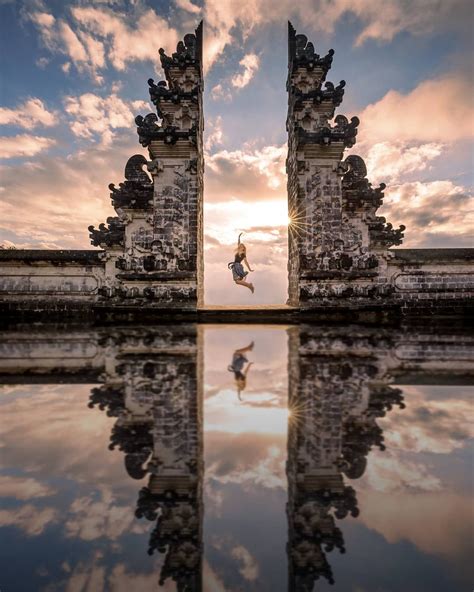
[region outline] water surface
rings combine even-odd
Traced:
[[[309,591],[313,590],[442,592],[472,589],[472,521],[472,339],[458,331],[378,330],[361,327],[201,326],[185,325],[176,327],[44,328],[6,331],[1,338],[1,433],[0,588],[4,592],[55,591]]]

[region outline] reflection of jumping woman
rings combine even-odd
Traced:
[[[238,242],[237,248],[235,252],[235,257],[234,261],[228,264],[229,269],[231,269],[234,281],[237,284],[246,287],[254,294],[254,288],[253,283],[246,282],[245,279],[248,274],[244,269],[242,262],[244,262],[249,271],[252,272],[253,270],[251,269],[246,257],[246,246],[240,242],[240,238],[243,233],[239,233]]]
[[[252,341],[247,347],[235,350],[232,359],[232,363],[228,366],[228,370],[234,373],[234,377],[237,388],[238,396],[239,400],[242,400],[240,395],[241,391],[245,389],[246,385],[246,378],[249,370],[253,362],[249,362],[245,354],[247,352],[253,350],[254,342]],[[244,369],[245,363],[248,363],[246,368]]]

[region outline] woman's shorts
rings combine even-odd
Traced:
[[[230,269],[232,270],[232,273],[234,281],[237,280],[241,280],[245,278],[248,274],[248,272],[244,271],[244,269],[241,263],[237,262],[233,262],[231,265]]]

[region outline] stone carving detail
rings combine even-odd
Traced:
[[[108,217],[106,221],[107,224],[101,223],[97,230],[92,225],[88,227],[90,235],[91,243],[93,246],[108,247],[124,247],[125,235],[125,226],[122,220],[117,217]]]
[[[360,157],[352,154],[343,160],[344,149],[355,145],[360,120],[356,117],[349,118],[339,114],[334,117],[335,108],[341,104],[345,85],[343,80],[337,88],[330,82],[324,82],[335,53],[331,50],[323,60],[315,53],[314,48],[304,35],[298,35],[289,23],[289,64],[287,88],[289,95],[287,126],[288,134],[288,155],[287,160],[289,213],[292,221],[289,228],[289,303],[308,307],[353,301],[364,304],[384,299],[392,293],[386,273],[389,247],[402,244],[404,225],[397,229],[376,213],[383,200],[384,183],[374,189],[366,178],[366,165]]]
[[[117,189],[114,184],[109,184],[110,195],[114,208],[126,208],[146,210],[152,206],[153,202],[153,182],[142,168],[147,165],[147,161],[143,155],[134,155],[128,161],[125,168],[125,181],[119,184]]]

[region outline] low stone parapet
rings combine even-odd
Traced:
[[[105,264],[102,259],[102,251],[96,250],[29,250],[1,249],[0,254],[0,301],[2,308],[18,310],[57,310],[63,307],[69,310],[88,307],[98,302],[100,290],[105,281]]]

